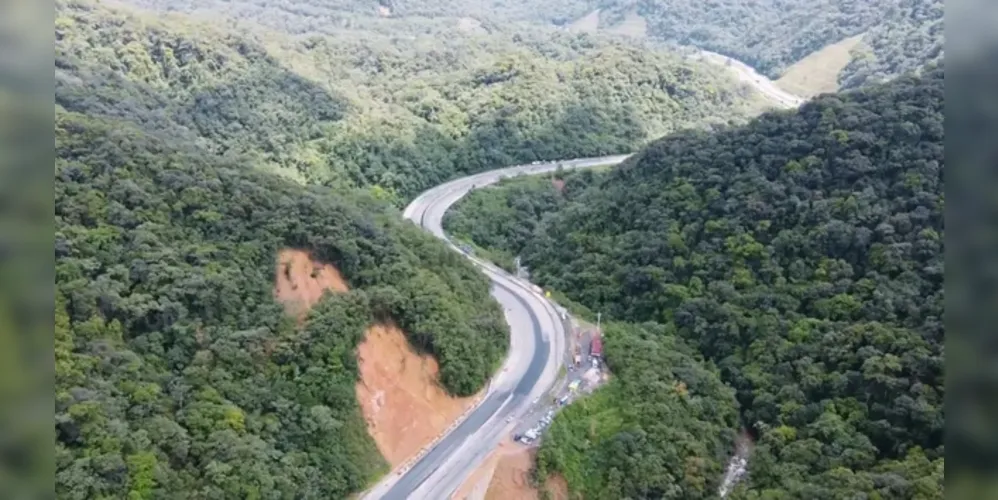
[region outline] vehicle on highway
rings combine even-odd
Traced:
[[[602,356],[602,343],[601,338],[597,336],[592,339],[590,349],[590,356],[595,357]]]

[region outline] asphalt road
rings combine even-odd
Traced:
[[[364,494],[364,500],[446,499],[513,428],[520,416],[531,413],[532,407],[553,385],[563,362],[566,343],[564,326],[554,306],[529,283],[513,277],[490,263],[467,255],[493,281],[493,295],[504,308],[511,331],[511,342],[508,356],[502,368],[493,378],[481,402],[455,427],[405,470],[394,472]],[[442,220],[446,210],[472,189],[497,182],[504,177],[552,172],[561,164],[566,170],[621,163],[628,155],[615,156],[516,166],[482,173],[449,182],[422,193],[404,210],[404,216],[440,238],[449,241],[443,231]],[[455,251],[462,251],[451,243]]]
[[[596,389],[604,381],[600,380],[593,385],[585,376],[592,370],[591,343],[593,329],[579,327],[580,335],[575,341],[580,345],[580,356],[581,366],[567,370],[564,377],[557,383],[555,387],[535,404],[530,405],[529,412],[520,416],[510,431],[510,438],[525,434],[530,429],[540,430],[538,440],[530,444],[535,447],[542,440],[547,426],[542,423],[543,416],[556,414],[564,407],[556,401],[565,396],[569,397],[567,404],[571,404],[575,399]],[[576,380],[581,384],[576,392],[571,391],[569,385]],[[570,350],[565,355],[565,365],[573,363]],[[595,369],[598,377],[602,376],[604,366],[600,363],[600,367]],[[567,335],[574,336],[570,330],[566,330]]]
[[[729,67],[735,74],[738,79],[754,87],[758,91],[775,103],[786,108],[795,108],[800,106],[805,100],[782,89],[766,77],[758,73],[755,69],[740,61],[717,53],[698,49],[698,56],[706,61]]]
[[[493,377],[481,402],[411,465],[389,475],[366,493],[364,499],[408,500],[448,498],[506,435],[539,417],[552,404],[541,400],[555,384],[560,366],[565,364],[566,332],[555,308],[531,285],[472,255],[466,255],[493,281],[493,295],[505,308],[507,321],[511,328],[511,342],[508,356],[501,370]],[[556,170],[560,164],[565,170],[618,164],[631,155],[620,155],[597,158],[579,159],[517,166],[485,172],[445,183],[421,194],[404,210],[404,217],[449,243],[453,250],[461,252],[446,236],[442,227],[442,220],[448,208],[474,188],[492,184],[504,177],[540,174]],[[732,60],[729,66],[745,81],[782,106],[796,108],[803,100],[779,89],[770,81],[742,63]],[[724,64],[727,58],[706,52],[705,57]]]

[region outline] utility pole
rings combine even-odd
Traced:
[[[600,332],[601,316],[601,312],[598,312],[597,315],[597,332]]]

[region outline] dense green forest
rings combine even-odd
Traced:
[[[764,103],[720,70],[662,52],[650,52],[595,37],[558,32],[513,31],[424,19],[402,20],[355,15],[332,31],[292,35],[285,28],[255,24],[271,17],[273,4],[240,19],[205,13],[153,14],[118,4],[80,0],[58,0],[56,24],[56,487],[62,497],[207,498],[345,498],[387,470],[366,431],[353,390],[357,375],[354,350],[368,324],[385,319],[401,325],[413,345],[440,360],[442,385],[456,396],[476,392],[497,365],[507,345],[506,325],[484,279],[461,257],[398,217],[396,206],[426,188],[463,173],[518,162],[629,151],[656,136],[686,128],[709,128],[745,120]],[[353,291],[326,297],[300,326],[285,315],[272,296],[276,251],[283,246],[302,248],[338,267]],[[280,7],[325,23],[307,4]]]
[[[606,0],[601,3],[601,22],[608,27],[621,21],[627,13],[636,13],[646,19],[649,36],[680,44],[693,46],[727,55],[743,61],[774,80],[791,65],[823,47],[853,36],[863,34],[863,44],[853,55],[853,61],[839,75],[842,88],[851,88],[892,78],[905,73],[919,70],[928,63],[937,61],[942,57],[943,34],[943,0],[809,0],[788,2],[783,0],[728,0],[713,2],[686,0]]]
[[[468,0],[457,2],[442,0],[369,0],[365,1],[343,0],[269,0],[265,1],[237,0],[125,0],[131,4],[163,11],[177,11],[193,13],[209,13],[225,12],[231,17],[251,20],[291,33],[319,33],[335,34],[339,29],[361,27],[377,30],[393,29],[408,32],[421,30],[431,26],[441,27],[456,19],[472,19],[482,24],[485,29],[496,29],[513,24],[532,25],[535,29],[537,24],[562,25],[584,15],[595,7],[595,2],[587,0],[554,0],[542,2],[535,0]]]
[[[585,498],[671,498],[698,499],[715,498],[717,485],[722,475],[726,457],[733,445],[738,413],[733,391],[722,383],[715,369],[706,367],[691,348],[660,324],[641,325],[611,324],[605,328],[605,355],[613,364],[613,381],[590,397],[579,400],[559,413],[545,437],[537,459],[537,474],[542,478],[555,471],[565,476],[573,492]]]
[[[506,350],[506,326],[484,278],[461,257],[397,217],[396,208],[426,188],[463,174],[521,162],[629,152],[662,135],[673,134],[612,174],[572,173],[476,194],[447,222],[450,229],[509,258],[522,252],[538,280],[627,322],[607,328],[607,354],[616,378],[609,388],[560,417],[538,461],[541,473],[564,473],[573,489],[594,497],[711,497],[740,417],[759,437],[748,491],[737,494],[820,498],[837,491],[935,495],[941,466],[941,172],[940,77],[821,100],[796,115],[772,114],[734,130],[766,105],[722,69],[628,42],[554,28],[596,7],[575,1],[446,4],[438,1],[280,1],[56,0],[56,39],[56,489],[66,498],[345,498],[387,470],[360,417],[353,389],[357,375],[354,348],[373,321],[398,322],[414,346],[439,358],[444,388],[460,396],[479,390]],[[856,85],[900,72],[932,50],[923,19],[936,13],[906,6],[908,42],[898,50],[897,30],[867,26],[867,6],[828,15],[829,32],[796,26],[801,39],[759,42],[755,64],[778,69],[811,44],[863,27],[873,33],[873,55],[851,67]],[[286,316],[272,296],[276,251],[285,246],[303,248],[338,267],[352,291],[325,297],[301,326]],[[735,27],[709,39],[734,43],[743,10],[724,18]],[[780,16],[809,16],[807,8]]]
[[[367,326],[377,320],[393,320],[403,327],[413,344],[440,359],[442,384],[454,394],[469,395],[481,387],[506,350],[507,332],[500,308],[489,296],[488,281],[461,257],[399,217],[387,205],[368,196],[300,186],[188,147],[180,148],[124,124],[61,111],[57,114],[56,209],[56,367],[57,489],[66,498],[124,497],[151,498],[289,497],[294,491],[306,497],[343,498],[386,469],[368,436],[355,399],[356,364],[354,349]],[[351,293],[326,297],[299,329],[272,297],[277,249],[287,246],[311,250],[315,257],[337,265],[351,286]]]
[[[921,70],[926,63],[935,63],[942,60],[944,32],[943,17],[943,5],[941,0],[908,0],[891,6],[884,14],[884,20],[870,28],[863,37],[863,45],[854,55],[853,59],[839,75],[839,81],[842,88],[856,88],[865,84],[885,81],[897,75]]]
[[[82,0],[59,0],[56,24],[56,101],[69,111],[128,120],[155,134],[198,144],[215,154],[233,157],[302,182],[340,189],[373,186],[399,204],[419,192],[460,174],[529,161],[628,152],[649,140],[686,127],[705,127],[743,120],[762,109],[760,98],[719,69],[665,52],[648,51],[592,37],[561,32],[477,32],[438,26],[405,37],[365,28],[342,29],[335,35],[291,36],[254,25],[224,30],[217,22],[176,14],[160,19],[153,14],[115,10]]]
[[[616,320],[660,323],[662,342],[686,341],[719,370],[720,378],[736,390],[742,421],[757,438],[747,480],[731,498],[835,498],[863,494],[881,498],[942,498],[943,451],[943,125],[943,70],[939,67],[921,78],[909,77],[869,89],[821,97],[795,112],[769,113],[745,126],[713,134],[685,132],[657,141],[618,168],[572,185],[580,173],[567,175],[563,191],[535,179],[479,190],[457,205],[448,229],[467,234],[483,246],[504,242],[503,252],[521,255],[537,284],[564,292],[569,298]],[[591,467],[578,474],[580,464],[554,461],[548,469],[579,479],[569,485],[581,492],[612,483],[605,468]],[[612,349],[615,333],[608,331],[607,362],[621,384],[639,383],[646,374],[627,381],[631,360]],[[562,456],[578,446],[551,439],[540,456]],[[620,406],[638,405],[655,390],[617,398]],[[476,226],[505,233],[480,236],[470,229]],[[646,488],[631,496],[656,495],[662,490]],[[492,206],[500,206],[498,221],[491,217]]]
[[[455,208],[445,214],[443,222],[444,229],[454,238],[474,244],[487,254],[489,260],[508,270],[513,269],[515,257],[522,251],[533,236],[543,217],[564,207],[594,182],[600,175],[589,169],[578,171],[557,171],[547,175],[520,177],[502,180],[492,187],[477,190],[471,195],[459,201]]]
[[[156,9],[210,14],[224,12],[227,17],[250,20],[283,32],[340,34],[346,29],[360,29],[399,35],[452,29],[454,25],[481,32],[513,31],[520,32],[566,25],[599,7],[601,29],[613,28],[632,14],[640,15],[647,23],[647,35],[657,40],[697,47],[737,58],[776,80],[789,66],[824,47],[856,35],[863,35],[863,44],[855,50],[850,64],[840,73],[839,80],[844,89],[887,80],[919,69],[943,56],[943,0],[808,0],[789,2],[782,0],[729,0],[710,2],[683,0],[560,0],[552,3],[527,0],[444,2],[437,0],[383,0],[364,2],[309,0],[304,2],[254,1],[127,0],[133,4]]]

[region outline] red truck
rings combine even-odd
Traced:
[[[593,357],[601,357],[602,353],[602,343],[601,338],[597,336],[592,339],[590,355]]]

